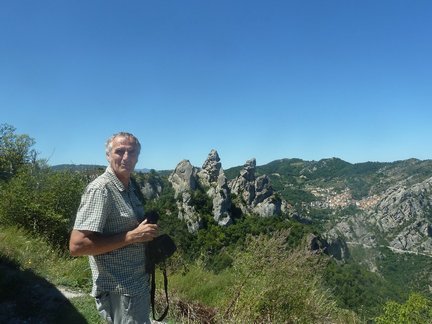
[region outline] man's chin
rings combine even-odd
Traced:
[[[131,167],[121,167],[121,169],[120,169],[122,173],[131,173],[133,172],[133,168]]]

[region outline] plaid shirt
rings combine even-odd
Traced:
[[[109,235],[128,231],[133,229],[144,219],[144,210],[142,204],[134,193],[131,183],[126,189],[109,166],[104,173],[89,184],[82,196],[75,223],[74,229],[91,231]],[[141,294],[149,291],[147,274],[145,272],[145,244],[138,242],[110,252],[95,256],[89,256],[89,261],[92,273],[93,285],[91,295],[95,297],[104,292],[111,291],[129,295]]]

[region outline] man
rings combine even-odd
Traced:
[[[72,256],[79,256],[88,255],[92,273],[93,285],[91,295],[95,298],[97,308],[101,315],[109,323],[149,323],[150,302],[148,277],[145,271],[145,243],[157,236],[158,228],[157,224],[149,224],[144,218],[144,211],[141,203],[134,193],[130,179],[131,175],[137,162],[141,147],[137,138],[130,133],[120,132],[109,138],[106,144],[106,155],[109,165],[104,173],[89,184],[82,197],[73,229],[70,237],[69,248]]]

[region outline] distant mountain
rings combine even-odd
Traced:
[[[73,164],[59,164],[61,165],[57,165],[50,167],[54,170],[59,171],[64,170],[87,171],[104,169],[108,166],[104,165],[100,165],[82,164],[77,165]],[[140,172],[145,173],[150,172],[151,169],[143,168],[141,169],[135,169],[135,172]]]
[[[333,158],[316,161],[306,161],[299,159],[287,159],[277,160],[261,166],[257,166],[257,174],[266,174],[270,177],[273,187],[280,192],[280,194],[290,200],[292,192],[299,191],[311,192],[314,187],[327,188],[331,188],[337,191],[341,191],[349,189],[353,198],[358,200],[381,192],[391,186],[399,184],[410,185],[421,182],[432,176],[432,160],[422,160],[413,159],[391,162],[369,162],[352,164],[337,158]],[[298,201],[291,201],[291,203],[298,203]]]
[[[78,164],[80,165],[70,164],[58,164],[60,165],[51,166],[52,169],[56,171],[68,170],[81,171],[85,171],[101,169],[105,169],[107,167],[103,165]]]

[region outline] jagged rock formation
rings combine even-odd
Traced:
[[[175,191],[175,195],[179,212],[178,216],[187,223],[189,231],[194,232],[201,226],[201,219],[192,203],[191,194],[194,190],[204,190],[207,195],[212,201],[212,212],[214,220],[221,226],[226,226],[232,223],[232,217],[231,212],[232,206],[231,195],[232,191],[241,197],[240,207],[243,213],[252,213],[263,217],[267,217],[281,214],[282,204],[281,200],[276,198],[268,177],[264,175],[257,178],[255,176],[256,163],[255,159],[247,161],[239,176],[229,184],[223,170],[219,155],[216,150],[212,150],[203,164],[202,168],[195,168],[188,160],[184,160],[179,163],[168,179]]]
[[[198,187],[203,188],[212,201],[213,205],[213,216],[215,220],[219,225],[224,226],[228,225],[232,222],[230,213],[231,203],[231,199],[226,177],[221,166],[220,159],[216,150],[212,150],[209,154],[201,169],[196,168],[191,165],[190,161],[186,160],[181,161],[168,179],[172,185],[175,191],[175,197],[177,200],[177,205],[179,212],[178,216],[187,223],[189,231],[193,232],[200,228],[201,224],[201,218],[191,200],[191,192],[198,189]]]
[[[182,160],[176,167],[174,171],[171,174],[168,179],[174,188],[176,197],[180,194],[186,191],[195,190],[197,186],[197,181],[196,177],[197,169],[193,167],[189,160]]]
[[[178,218],[186,222],[189,231],[194,232],[199,229],[201,222],[201,218],[191,202],[191,192],[197,188],[197,169],[191,164],[189,160],[182,160],[176,167],[169,177],[168,180],[172,185],[175,192],[175,197],[177,200]]]
[[[215,220],[219,225],[224,226],[228,225],[232,222],[230,210],[231,210],[231,199],[230,192],[224,172],[222,168],[219,156],[216,150],[213,149],[209,154],[201,169],[197,174],[200,182],[207,190],[207,195],[212,199],[213,205],[213,215]]]
[[[229,185],[231,192],[241,198],[239,202],[242,213],[251,213],[256,214],[262,217],[267,217],[277,215],[281,213],[282,203],[280,199],[276,199],[274,191],[270,184],[270,181],[266,174],[255,178],[256,164],[256,159],[251,159],[246,162],[238,177],[231,181]]]

